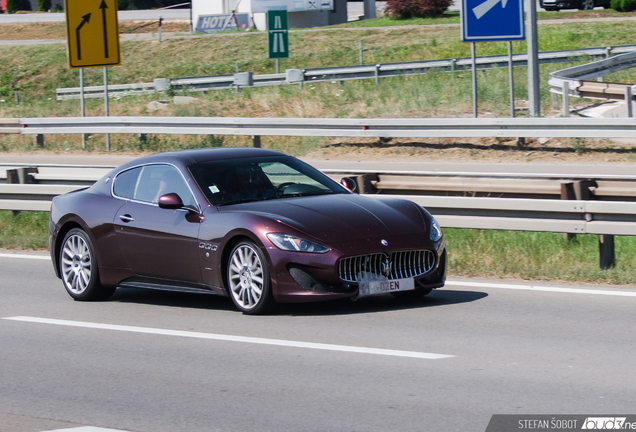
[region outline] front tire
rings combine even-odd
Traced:
[[[99,279],[97,261],[93,246],[89,237],[82,229],[74,228],[69,231],[64,238],[60,251],[59,262],[60,273],[65,289],[72,298],[79,301],[89,301],[104,300],[110,297],[115,291],[114,287],[111,288],[102,286]]]
[[[227,266],[227,278],[230,295],[236,307],[245,314],[264,314],[272,310],[275,305],[267,263],[263,254],[258,246],[251,241],[242,241],[233,248]]]
[[[579,10],[593,10],[595,6],[595,4],[594,0],[580,0]]]

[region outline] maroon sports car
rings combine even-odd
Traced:
[[[395,199],[372,199],[350,192],[355,182],[345,178],[342,185],[302,161],[279,152],[248,148],[218,148],[171,152],[138,158],[117,168],[90,187],[53,198],[50,216],[49,247],[55,271],[69,294],[76,300],[99,300],[109,298],[117,287],[128,287],[215,293],[230,297],[238,309],[249,314],[266,313],[278,302],[300,302],[359,297],[389,293],[399,297],[419,297],[445,284],[445,240],[438,224],[426,210],[410,201]]]

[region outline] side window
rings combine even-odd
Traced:
[[[196,206],[195,201],[184,179],[177,169],[168,165],[148,165],[143,167],[134,195],[134,199],[147,202],[157,203],[160,196],[170,193],[177,193],[181,198],[185,206]]]
[[[137,185],[138,179],[142,169],[141,166],[137,168],[131,169],[120,173],[115,179],[113,189],[114,194],[119,197],[123,198],[132,199],[134,195],[135,189]]]

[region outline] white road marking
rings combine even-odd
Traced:
[[[91,426],[84,426],[82,427],[77,427],[66,429],[62,429],[43,431],[44,432],[131,432],[117,429],[110,429]]]
[[[14,254],[0,253],[0,258],[9,258],[24,259],[45,260],[49,260],[50,262],[50,256],[40,255],[17,254]]]
[[[224,341],[299,348],[358,353],[434,360],[455,357],[454,355],[449,355],[430,353],[384,349],[341,345],[318,343],[251,337],[184,331],[160,329],[143,327],[85,322],[43,318],[19,316],[17,317],[7,317],[3,319],[16,321],[86,328],[147,334],[193,338]]]
[[[451,280],[447,280],[445,286],[450,287],[456,286],[461,287],[491,288],[517,290],[538,291],[562,293],[600,295],[613,296],[636,297],[636,292],[632,291],[603,290],[589,289],[565,288],[561,287],[541,286],[516,284],[477,282]]]

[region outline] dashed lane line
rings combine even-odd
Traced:
[[[7,320],[34,323],[115,331],[136,333],[212,340],[286,347],[332,351],[377,355],[434,360],[455,357],[453,355],[408,351],[330,344],[252,337],[174,330],[122,325],[107,324],[87,322],[19,316],[3,318]]]

